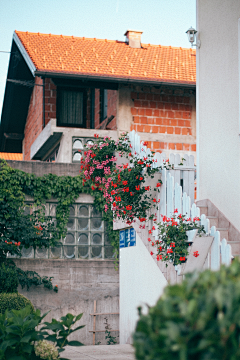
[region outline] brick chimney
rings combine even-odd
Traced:
[[[125,42],[128,43],[131,48],[141,48],[141,34],[143,33],[142,31],[128,30],[127,30],[124,35],[126,36]]]

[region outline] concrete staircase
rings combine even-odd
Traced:
[[[200,215],[205,214],[208,219],[209,219],[210,223],[210,227],[215,226],[217,231],[219,231],[220,235],[221,242],[224,237],[232,248],[232,255],[235,257],[240,255],[240,233],[230,222],[216,206],[210,201],[211,200],[206,199],[204,200],[197,201],[196,205],[200,208]]]

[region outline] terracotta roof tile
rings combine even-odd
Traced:
[[[191,49],[157,45],[143,44],[141,49],[130,48],[128,44],[124,42],[109,40],[104,40],[80,37],[34,33],[15,31],[38,71],[84,75],[93,76],[101,76],[113,78],[123,78],[150,81],[169,82],[196,84],[196,54],[195,50]]]
[[[0,152],[0,157],[1,159],[10,160],[22,161],[23,159],[23,154],[21,153],[10,153]]]

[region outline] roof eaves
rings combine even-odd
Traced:
[[[165,79],[161,79],[157,80],[149,78],[143,78],[139,77],[133,78],[135,77],[129,77],[125,76],[115,77],[111,75],[107,75],[103,74],[95,75],[87,73],[86,74],[82,73],[82,74],[77,73],[65,72],[58,72],[42,70],[37,70],[35,73],[36,76],[51,77],[59,77],[72,79],[95,80],[106,81],[110,82],[129,83],[142,83],[152,85],[159,85],[165,84],[172,85],[196,87],[196,82],[194,81],[181,80]]]
[[[14,31],[13,35],[13,39],[15,42],[26,63],[29,68],[29,69],[34,77],[35,77],[35,74],[36,68],[23,45],[15,31]]]

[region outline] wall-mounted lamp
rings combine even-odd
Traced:
[[[196,36],[197,32],[194,28],[190,27],[192,28],[190,28],[186,31],[188,38],[189,42],[190,42],[192,47],[195,46],[199,48],[200,48],[201,43],[200,40],[197,40],[197,41],[194,45],[194,41],[196,41]]]

